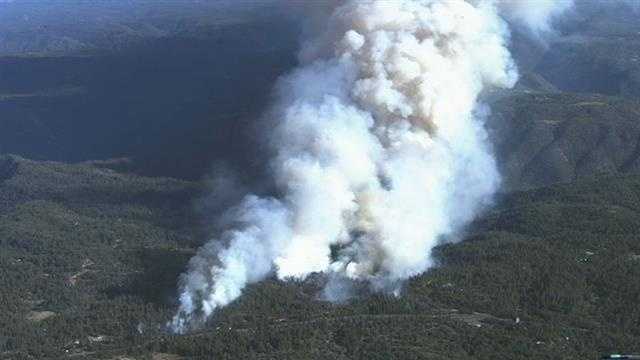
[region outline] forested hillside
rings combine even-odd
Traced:
[[[202,214],[188,204],[207,188],[197,183],[123,175],[94,165],[68,165],[4,157],[1,162],[0,263],[3,311],[0,318],[2,358],[29,359],[66,357],[111,358],[127,355],[143,358],[152,354],[175,354],[186,358],[373,359],[472,359],[576,359],[578,355],[591,360],[603,352],[640,351],[640,312],[638,308],[640,265],[640,176],[608,177],[514,193],[502,198],[494,209],[473,225],[463,242],[439,246],[435,255],[441,265],[410,281],[399,298],[371,294],[338,306],[317,300],[324,280],[320,274],[297,284],[268,281],[250,288],[242,299],[220,312],[206,330],[184,336],[169,336],[163,327],[174,311],[176,279],[197,246],[206,239]]]
[[[510,94],[495,101],[488,127],[492,136],[506,190],[523,189],[588,178],[604,174],[640,174],[640,100],[594,94],[583,94],[536,91],[522,91]]]

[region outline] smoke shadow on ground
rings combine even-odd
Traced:
[[[141,269],[129,275],[124,284],[108,288],[103,292],[110,298],[125,296],[131,296],[139,298],[146,303],[151,303],[160,306],[173,306],[177,295],[176,285],[180,275],[186,267],[189,260],[195,253],[189,250],[155,248],[153,249],[141,249],[135,250]]]
[[[277,78],[295,66],[298,32],[296,26],[290,22],[266,19],[246,24],[235,24],[205,31],[199,36],[170,36],[149,41],[121,51],[86,55],[0,57],[0,129],[0,152],[17,154],[31,159],[76,162],[99,159],[130,158],[130,163],[115,168],[151,176],[166,176],[194,180],[206,175],[214,162],[224,161],[247,178],[258,178],[261,149],[256,149],[255,140],[260,137],[252,130],[268,103],[271,89]]]

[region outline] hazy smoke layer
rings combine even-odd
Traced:
[[[182,332],[207,318],[212,312],[237,298],[247,284],[256,282],[275,272],[280,279],[303,278],[313,272],[329,272],[334,277],[368,281],[377,289],[393,290],[399,281],[424,272],[431,264],[430,252],[440,239],[469,222],[490,200],[500,181],[487,141],[477,101],[481,91],[487,87],[513,87],[518,75],[507,48],[508,30],[498,14],[520,20],[537,32],[554,10],[543,10],[528,18],[520,6],[552,6],[551,2],[515,2],[432,0],[375,1],[347,1],[336,7],[327,21],[326,30],[306,44],[301,55],[303,66],[281,81],[274,132],[269,135],[276,153],[272,165],[281,196],[277,199],[249,196],[230,213],[234,226],[198,251],[181,282],[180,308],[171,325],[175,331]]]
[[[573,7],[574,0],[502,0],[499,2],[500,12],[509,20],[521,24],[527,27],[537,36],[543,35],[551,30],[551,21],[556,17]]]

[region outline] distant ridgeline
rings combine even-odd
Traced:
[[[80,54],[88,54],[121,50],[137,46],[142,43],[168,37],[201,38],[209,37],[220,29],[236,25],[246,26],[263,20],[277,18],[285,21],[289,13],[285,7],[274,6],[269,2],[253,0],[245,0],[242,7],[229,0],[206,1],[188,0],[178,2],[168,1],[142,1],[134,2],[125,0],[86,1],[76,0],[52,1],[43,2],[21,1],[0,1],[0,56],[40,56]]]

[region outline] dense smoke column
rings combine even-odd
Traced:
[[[335,8],[324,31],[305,45],[301,53],[301,68],[280,81],[274,116],[276,126],[269,135],[275,154],[271,165],[281,198],[261,198],[251,195],[229,213],[234,225],[198,251],[181,280],[180,309],[170,325],[175,332],[183,332],[203,321],[217,309],[238,298],[246,285],[257,282],[275,272],[279,279],[303,278],[314,272],[327,272],[334,278],[368,281],[375,290],[394,291],[401,280],[421,273],[431,266],[430,250],[444,237],[466,225],[481,208],[487,205],[499,185],[499,177],[488,144],[477,99],[486,87],[512,87],[518,76],[507,47],[508,29],[498,13],[503,10],[516,19],[521,13],[516,3],[487,1],[413,0],[377,1],[348,1]]]

